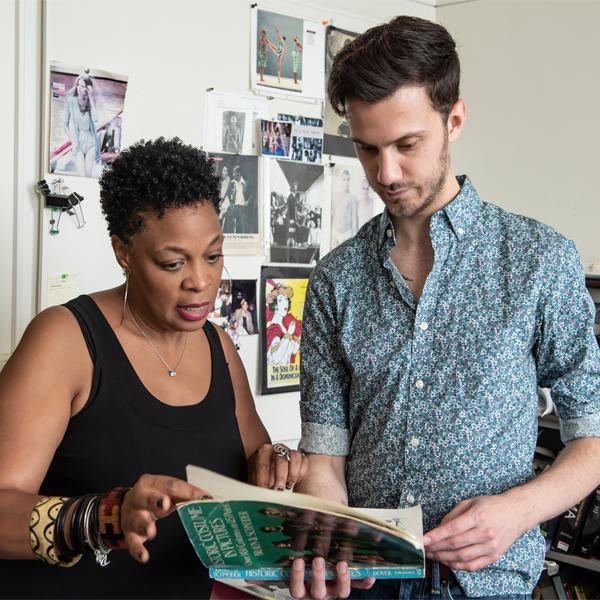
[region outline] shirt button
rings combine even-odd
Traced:
[[[463,228],[462,227],[458,227],[460,228],[457,228],[457,233],[459,236],[463,236],[464,234],[465,233]]]
[[[392,236],[392,232],[391,228],[389,228],[386,230],[386,234],[388,238],[391,238]]]
[[[424,386],[424,382],[420,379],[415,382],[415,387],[418,389],[422,389]]]
[[[422,331],[426,331],[428,328],[428,323],[424,322],[422,322],[419,326]]]
[[[420,445],[420,442],[419,438],[415,437],[413,437],[410,441],[411,447],[412,445],[415,449],[416,448]]]
[[[415,500],[414,496],[412,494],[408,494],[406,497],[406,501],[411,504],[413,504]]]

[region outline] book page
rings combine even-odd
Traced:
[[[415,506],[408,509],[359,509],[350,507],[334,502],[321,499],[313,496],[287,491],[278,491],[247,484],[194,465],[187,465],[186,472],[188,482],[212,495],[215,500],[250,500],[280,504],[301,508],[310,509],[353,518],[379,528],[399,534],[416,548],[422,550],[422,515],[420,505]]]

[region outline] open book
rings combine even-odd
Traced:
[[[425,555],[422,543],[422,518],[420,506],[404,509],[356,509],[307,495],[289,491],[283,492],[252,486],[199,467],[189,465],[186,470],[188,482],[210,493],[213,498],[180,503],[177,510],[196,553],[213,578],[225,579],[288,580],[293,558],[302,557],[309,563],[314,556],[323,556],[326,561],[328,579],[335,579],[335,563],[341,560],[347,561],[352,578],[416,578],[425,576]]]

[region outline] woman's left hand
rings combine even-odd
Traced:
[[[260,487],[274,488],[280,491],[287,489],[292,489],[294,485],[304,477],[308,469],[308,457],[301,452],[289,449],[283,444],[264,444],[248,459],[249,475],[249,482]]]

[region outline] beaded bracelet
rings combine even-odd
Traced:
[[[127,487],[120,487],[112,490],[101,496],[99,503],[98,520],[99,542],[107,549],[126,548],[126,544],[121,526],[121,509],[124,497],[131,488]]]

